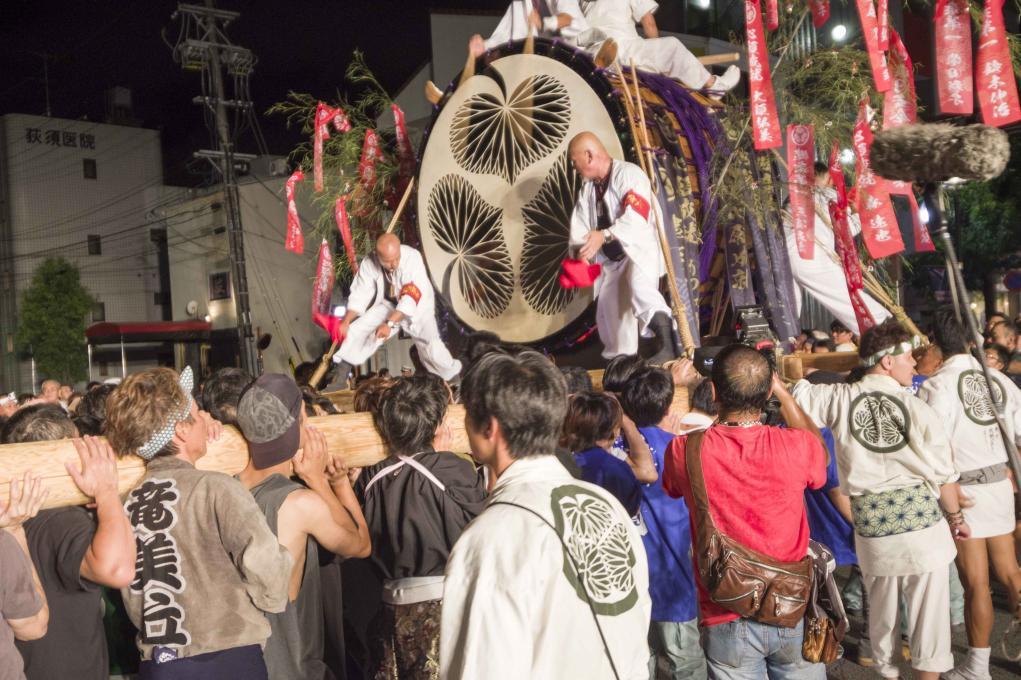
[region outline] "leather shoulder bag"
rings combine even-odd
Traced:
[[[720,531],[712,519],[703,473],[701,457],[704,431],[688,435],[685,446],[686,464],[695,511],[697,565],[702,582],[712,600],[729,611],[762,623],[782,627],[793,628],[803,619],[812,591],[813,564],[810,555],[797,562],[783,562],[742,545]]]

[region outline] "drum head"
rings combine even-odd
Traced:
[[[571,214],[581,181],[568,157],[568,144],[574,135],[589,130],[601,138],[613,158],[624,158],[619,136],[602,98],[574,68],[548,56],[511,54],[493,61],[485,70],[466,81],[449,97],[433,121],[421,157],[417,203],[418,226],[425,258],[436,290],[466,328],[496,332],[506,342],[539,343],[559,333],[581,317],[593,302],[592,289],[566,290],[559,285],[560,262],[567,256]]]

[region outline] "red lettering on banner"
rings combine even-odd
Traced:
[[[814,28],[821,28],[829,18],[830,14],[830,5],[829,0],[810,0],[809,4],[811,9]]]
[[[296,184],[304,179],[303,171],[299,168],[289,178],[285,184],[285,190],[287,205],[287,229],[285,243],[285,250],[300,254],[304,253],[304,241],[294,195]]]
[[[639,214],[643,219],[648,220],[650,208],[650,204],[645,198],[633,191],[629,191],[624,197],[623,202],[625,210],[629,207]]]
[[[974,106],[974,88],[972,66],[972,34],[970,28],[970,16],[968,10],[968,0],[937,0],[934,16],[937,89],[940,113],[945,114],[972,115]]]
[[[803,259],[812,259],[814,255],[814,201],[812,193],[814,184],[814,128],[809,125],[788,125],[787,130],[787,151],[788,177],[792,228],[799,255]]]
[[[323,188],[322,161],[323,141],[330,138],[329,126],[333,125],[338,132],[348,132],[351,128],[350,124],[342,109],[331,107],[319,101],[314,118],[314,188],[316,192],[321,192]]]
[[[865,243],[870,255],[877,259],[904,251],[904,246],[890,199],[886,180],[875,174],[871,168],[869,154],[872,141],[872,134],[869,124],[869,108],[867,99],[861,102],[859,115],[853,130],[853,143],[857,159],[856,163],[858,212],[861,220],[862,231]]]
[[[891,86],[891,78],[885,55],[879,46],[880,40],[880,29],[874,0],[856,0],[857,7],[861,23],[876,89],[880,93],[887,91]]]
[[[323,238],[318,255],[316,279],[313,283],[312,296],[312,313],[328,314],[330,310],[330,305],[335,278],[331,251],[327,240]]]
[[[409,296],[414,300],[416,304],[421,300],[421,293],[418,287],[412,283],[408,283],[403,286],[400,291],[399,297]]]
[[[759,4],[759,0],[745,0],[745,19],[750,96],[751,118],[755,150],[766,150],[782,146],[781,131],[776,108],[768,55]]]
[[[356,274],[358,270],[358,264],[354,248],[351,228],[346,208],[347,196],[341,196],[336,200],[335,207],[335,219],[345,250],[346,254],[352,273]]]
[[[1002,9],[1004,0],[985,0],[983,24],[979,40],[976,68],[976,77],[980,110],[983,123],[993,126],[1001,127],[1021,120],[1021,108],[1009,46],[1007,41]]]

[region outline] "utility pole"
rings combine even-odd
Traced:
[[[217,139],[217,149],[197,152],[195,156],[208,158],[221,171],[237,323],[239,357],[241,368],[253,375],[258,372],[258,360],[254,343],[245,257],[244,234],[241,218],[235,163],[241,155],[235,152],[233,135],[227,113],[228,107],[249,113],[253,104],[247,99],[248,80],[256,61],[252,51],[231,44],[225,32],[230,22],[239,17],[239,13],[215,8],[213,0],[205,0],[205,5],[180,4],[172,19],[181,18],[184,24],[180,40],[174,48],[174,56],[185,71],[203,71],[203,94],[192,101],[208,108],[212,114],[211,128]],[[228,100],[225,94],[223,71],[225,66],[235,83],[234,99]],[[212,91],[205,91],[207,82]]]

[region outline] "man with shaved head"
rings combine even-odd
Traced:
[[[434,293],[421,255],[411,247],[402,244],[396,235],[388,233],[378,237],[374,254],[363,259],[352,283],[345,316],[337,332],[345,338],[332,360],[339,365],[336,378],[342,385],[353,367],[364,362],[401,329],[412,337],[425,368],[449,382],[459,375],[462,364],[453,358],[440,337],[434,313]]]
[[[657,286],[665,271],[665,264],[657,237],[654,210],[658,210],[653,199],[650,181],[641,168],[629,162],[611,159],[602,142],[592,132],[583,132],[572,139],[569,150],[572,162],[584,181],[571,219],[570,246],[578,249],[578,257],[586,261],[599,263],[603,268],[595,283],[597,299],[596,321],[604,358],[609,359],[622,354],[633,355],[638,353],[639,335],[659,338],[661,348],[649,361],[661,364],[679,355],[669,306]]]

